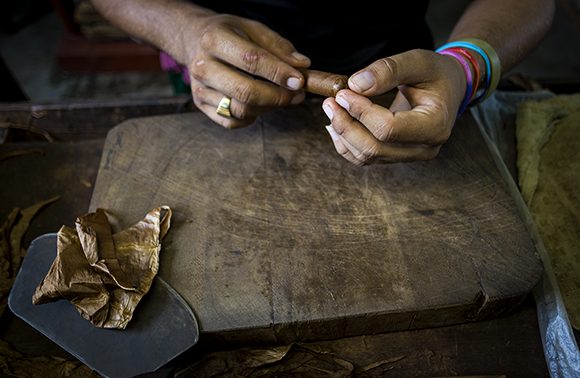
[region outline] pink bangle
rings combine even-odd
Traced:
[[[464,57],[460,54],[454,51],[445,50],[437,52],[442,55],[447,55],[451,56],[457,60],[461,65],[463,67],[466,78],[466,84],[467,86],[465,95],[459,109],[458,114],[459,115],[463,114],[469,103],[472,97],[473,85],[473,76],[469,64]]]

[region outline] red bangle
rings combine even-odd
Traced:
[[[478,65],[477,61],[473,56],[467,49],[459,47],[454,47],[447,49],[455,51],[459,53],[467,59],[470,63],[471,67],[473,67],[474,75],[474,83],[470,99],[470,103],[474,99],[478,90],[481,76],[481,72]]]

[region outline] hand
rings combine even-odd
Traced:
[[[424,50],[414,50],[379,60],[349,78],[349,89],[338,91],[336,98],[327,98],[323,104],[323,109],[331,121],[331,125],[327,127],[337,152],[354,164],[361,165],[377,162],[395,162],[433,159],[438,153],[441,146],[449,137],[466,89],[466,78],[460,63],[451,57]],[[389,109],[373,103],[368,97],[383,94],[394,88],[398,88],[398,93]]]
[[[301,89],[304,84],[304,76],[296,69],[310,66],[310,59],[298,53],[291,43],[259,22],[229,15],[217,15],[213,14],[196,20],[195,26],[188,35],[184,36],[184,48],[188,49],[189,68],[192,94],[196,106],[215,122],[227,128],[235,128],[249,125],[262,113],[275,106],[283,106],[302,102],[305,94]],[[231,98],[231,118],[221,116],[216,113],[217,105],[225,95]]]

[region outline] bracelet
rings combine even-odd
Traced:
[[[455,51],[459,53],[467,59],[470,63],[474,73],[473,86],[472,94],[470,98],[470,103],[474,99],[477,93],[481,76],[479,66],[477,62],[473,56],[467,49],[461,48],[450,48],[446,50]]]
[[[468,62],[464,59],[462,55],[454,51],[450,50],[442,50],[437,52],[441,55],[448,55],[456,59],[461,65],[463,67],[466,78],[466,92],[462,101],[458,112],[458,116],[463,114],[469,103],[472,97],[473,93],[473,78],[471,70]]]
[[[490,44],[485,41],[479,39],[471,38],[465,38],[464,41],[468,43],[471,43],[479,47],[484,50],[490,60],[491,66],[491,74],[490,85],[487,90],[483,99],[488,98],[491,94],[497,87],[501,78],[501,63],[496,51]]]
[[[501,64],[498,56],[493,47],[483,40],[472,38],[466,38],[465,40],[450,42],[440,47],[437,51],[454,47],[464,48],[472,50],[478,53],[484,60],[486,67],[486,71],[485,88],[481,95],[471,101],[473,104],[477,103],[489,97],[494,90],[496,89],[501,77]]]

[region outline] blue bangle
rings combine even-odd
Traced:
[[[484,60],[486,67],[486,80],[485,85],[486,87],[482,94],[476,98],[471,102],[475,103],[478,102],[486,93],[490,86],[491,80],[491,62],[485,51],[478,46],[470,42],[458,41],[446,43],[434,51],[439,52],[444,49],[454,47],[458,47],[467,48],[477,52]]]

